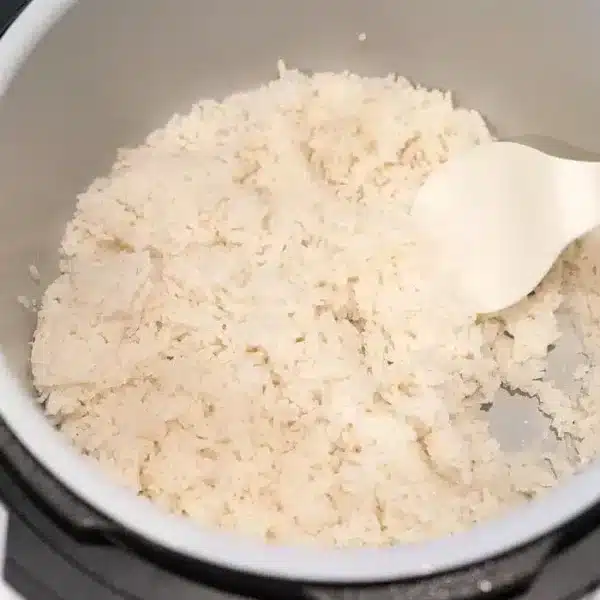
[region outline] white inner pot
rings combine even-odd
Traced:
[[[202,96],[218,97],[274,78],[276,60],[282,56],[292,65],[316,71],[350,69],[365,74],[401,73],[427,85],[457,90],[459,101],[480,111],[506,136],[539,133],[600,153],[600,121],[595,121],[600,93],[600,79],[585,60],[600,51],[594,25],[597,9],[590,5],[570,10],[563,2],[533,1],[521,7],[498,2],[481,11],[473,1],[458,1],[446,6],[430,0],[402,7],[392,0],[373,3],[337,0],[324,9],[319,1],[270,3],[265,0],[248,3],[229,0],[214,4],[183,0],[176,3],[156,0],[104,1],[34,0],[0,43],[0,85],[5,96],[0,104],[0,278],[0,341],[5,358],[0,381],[0,414],[30,452],[69,488],[106,515],[160,545],[197,558],[257,574],[326,582],[378,581],[419,576],[468,564],[510,550],[556,528],[595,503],[600,495],[600,472],[595,464],[535,502],[463,533],[445,539],[384,549],[328,550],[271,546],[230,534],[203,530],[186,519],[170,516],[124,489],[115,486],[77,454],[45,420],[30,390],[28,359],[34,316],[25,312],[15,299],[38,294],[28,275],[28,264],[37,264],[47,284],[56,270],[56,252],[64,225],[73,212],[75,196],[96,175],[107,171],[117,147],[139,143],[145,134]],[[499,402],[491,412],[494,431],[505,445],[519,445],[544,428],[533,402]],[[566,385],[578,351],[570,346],[555,349],[556,379]],[[368,45],[357,40],[360,32],[367,32]]]

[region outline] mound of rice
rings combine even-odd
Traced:
[[[532,298],[494,318],[469,317],[436,289],[429,274],[430,258],[411,221],[410,210],[417,189],[432,170],[449,157],[492,138],[479,113],[455,107],[449,93],[415,87],[401,77],[363,78],[348,73],[307,76],[280,65],[280,78],[264,87],[219,101],[203,101],[149,136],[142,147],[121,151],[109,177],[95,181],[80,199],[61,246],[61,276],[45,291],[32,351],[34,381],[48,415],[76,446],[141,495],[205,525],[226,528],[278,541],[342,546],[383,545],[424,539],[461,530],[541,493],[595,455],[600,421],[597,404],[588,391],[600,378],[591,355],[584,362],[568,395],[546,377],[550,349],[561,337],[556,314],[567,306],[592,325],[600,312],[593,282],[597,269],[585,246],[571,249]],[[507,452],[491,435],[484,408],[503,385],[537,397],[560,443]],[[599,348],[597,327],[588,327],[583,344]]]

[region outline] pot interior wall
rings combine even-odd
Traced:
[[[600,8],[596,2],[536,0],[523,3],[501,1],[481,2],[464,0],[404,2],[396,0],[313,0],[272,2],[268,0],[203,2],[196,0],[80,0],[29,56],[0,103],[0,345],[14,371],[27,384],[29,342],[36,318],[16,301],[18,296],[37,297],[40,290],[28,275],[28,265],[35,264],[42,273],[42,285],[56,275],[57,249],[64,225],[74,209],[76,195],[97,175],[107,171],[119,146],[138,144],[149,131],[165,122],[173,112],[184,111],[199,97],[217,97],[275,78],[277,58],[283,58],[289,66],[311,71],[348,69],[364,74],[400,73],[426,85],[454,89],[459,102],[481,111],[504,137],[540,133],[600,153],[600,74],[589,59],[600,54],[600,39],[596,34]],[[368,38],[362,43],[357,37],[364,32]]]

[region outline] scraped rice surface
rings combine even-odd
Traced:
[[[419,239],[409,213],[417,190],[429,173],[448,158],[492,137],[479,113],[455,107],[449,93],[415,87],[401,77],[363,78],[348,73],[307,75],[281,68],[280,78],[263,87],[219,101],[201,101],[185,116],[177,115],[138,148],[120,151],[112,172],[82,194],[61,246],[61,274],[45,293],[32,349],[33,376],[47,415],[76,445],[136,492],[206,525],[231,529],[278,541],[342,546],[383,545],[425,539],[461,530],[538,495],[596,454],[600,416],[592,390],[600,381],[596,367],[598,302],[595,289],[594,238],[569,250],[535,295],[505,313],[483,319],[468,314],[435,287],[428,250]],[[503,385],[537,398],[554,431],[555,444],[505,452],[490,432],[484,408]],[[562,336],[556,315],[566,307],[588,326],[582,342],[587,350],[568,394],[547,377],[549,351]]]

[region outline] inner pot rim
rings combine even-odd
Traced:
[[[378,582],[417,577],[464,567],[515,549],[558,528],[598,502],[600,498],[600,462],[596,461],[581,474],[573,476],[541,498],[463,533],[427,542],[406,544],[390,548],[340,549],[318,549],[271,545],[230,533],[205,529],[180,516],[168,515],[150,502],[115,484],[74,450],[63,436],[52,427],[21,385],[15,379],[0,354],[0,416],[34,457],[71,491],[100,512],[143,538],[172,551],[188,555],[196,559],[260,576],[270,576],[309,582],[344,583]],[[0,95],[4,94],[12,78],[31,51],[50,28],[78,0],[33,0],[0,41]]]

